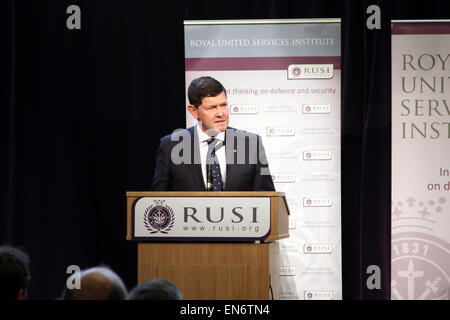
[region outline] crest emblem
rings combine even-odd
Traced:
[[[166,200],[154,200],[154,204],[149,207],[145,210],[144,217],[144,225],[149,233],[154,234],[159,232],[167,235],[172,228],[175,220],[173,210],[168,206],[164,204]]]
[[[450,279],[449,273],[450,267],[450,244],[444,237],[434,233],[434,228],[440,223],[439,219],[444,219],[442,213],[448,211],[448,201],[446,197],[442,196],[436,199],[418,199],[412,195],[407,198],[392,201],[392,226],[395,231],[392,235],[391,250],[391,292],[393,300],[448,300]],[[412,232],[411,227],[416,228]]]

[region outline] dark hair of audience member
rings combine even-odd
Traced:
[[[26,253],[19,249],[8,245],[0,246],[0,300],[22,300],[27,299],[28,294],[27,289],[31,278],[29,268],[30,259]]]
[[[178,288],[174,284],[167,280],[161,279],[151,279],[137,286],[130,292],[129,297],[130,300],[183,300],[182,295]]]

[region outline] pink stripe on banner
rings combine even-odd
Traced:
[[[337,56],[335,57],[243,57],[235,58],[237,57],[215,58],[185,58],[185,65],[186,71],[210,71],[215,70],[219,71],[228,70],[287,70],[289,65],[294,64],[333,64],[335,69],[341,69],[341,58]]]
[[[450,34],[450,23],[444,22],[413,22],[411,23],[393,23],[392,28],[392,34]]]

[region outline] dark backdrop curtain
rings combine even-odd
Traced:
[[[203,1],[93,0],[41,0],[37,1],[1,0],[0,5],[0,93],[0,242],[20,247],[30,254],[32,275],[30,299],[53,299],[60,294],[67,278],[66,268],[74,263],[84,269],[99,264],[107,264],[120,275],[130,290],[137,282],[136,244],[126,242],[125,191],[150,189],[154,165],[154,156],[160,137],[185,125],[185,111],[183,19],[342,18],[342,213],[343,293],[345,299],[389,299],[390,293],[390,19],[444,19],[444,1],[361,1],[341,0],[281,1],[277,0],[239,1]],[[66,8],[73,4],[80,5],[82,13],[82,30],[76,31],[66,29]],[[366,29],[366,7],[376,3],[381,7],[382,30]],[[366,286],[368,265],[379,265],[382,273],[382,290],[368,290]]]

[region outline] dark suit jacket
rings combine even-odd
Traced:
[[[205,191],[206,189],[202,174],[197,131],[194,126],[161,138],[157,153],[155,170],[151,190],[156,191]],[[227,165],[224,191],[275,191],[273,181],[269,171],[265,152],[259,135],[228,127],[225,134],[226,161]]]

